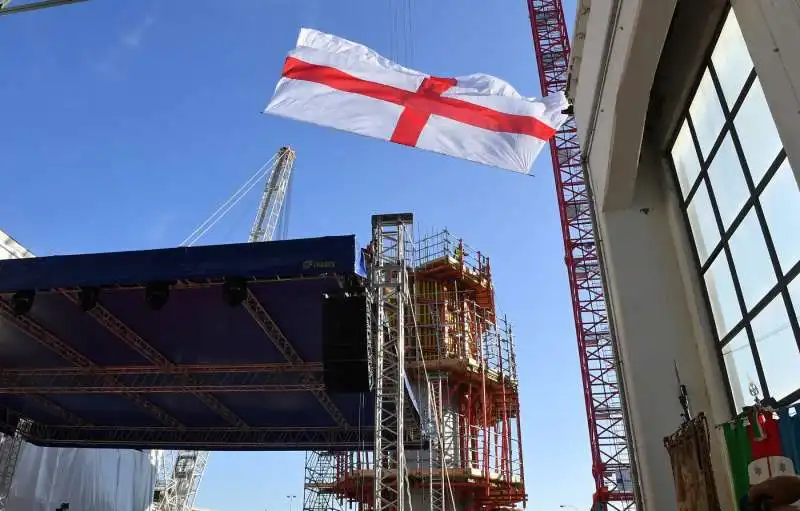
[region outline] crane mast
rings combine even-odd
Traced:
[[[636,480],[629,442],[628,429],[617,370],[617,355],[607,307],[597,244],[596,225],[587,179],[584,173],[575,119],[571,116],[551,141],[550,145],[574,317],[593,462],[592,471],[596,490],[594,498],[595,509],[635,510],[637,506],[635,494]],[[541,87],[542,96],[566,90],[570,55],[570,42],[561,0],[528,0],[528,5]]]
[[[193,245],[254,187],[271,163],[271,167],[266,175],[266,180],[254,223],[249,238],[249,242],[271,241],[274,237],[284,206],[296,154],[290,147],[284,146],[260,169],[202,224],[187,239],[182,245]],[[158,482],[155,494],[157,501],[153,511],[191,511],[210,453],[206,451],[190,450],[162,451],[158,453]]]
[[[283,207],[295,158],[295,151],[289,147],[281,147],[275,158],[273,166],[265,185],[249,239],[249,242],[271,241],[274,237]]]

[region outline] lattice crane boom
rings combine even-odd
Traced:
[[[264,187],[248,242],[272,241],[282,214],[295,158],[295,151],[288,146],[284,146],[237,190],[205,221],[188,236],[182,245],[190,246],[195,243],[236,205],[262,178],[266,178]],[[159,482],[156,493],[160,498],[154,511],[191,511],[210,453],[206,451],[190,450],[162,451],[159,456]]]
[[[601,509],[636,510],[634,470],[616,364],[616,349],[610,328],[597,244],[596,226],[589,188],[584,172],[575,120],[571,116],[551,141],[550,145],[573,308],[593,462],[592,470],[596,488],[595,505]],[[566,90],[571,47],[561,0],[528,0],[528,4],[542,95]]]
[[[274,237],[284,204],[293,168],[295,157],[295,151],[289,147],[282,147],[278,152],[274,160],[273,166],[265,185],[261,199],[250,235],[249,242],[271,241]]]

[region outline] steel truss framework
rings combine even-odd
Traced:
[[[5,511],[7,507],[7,501],[9,494],[19,455],[24,444],[24,435],[28,432],[31,422],[26,420],[23,420],[18,423],[17,429],[13,435],[3,435],[0,439],[0,510]]]
[[[157,470],[157,475],[155,495],[155,511],[192,511],[197,492],[209,458],[209,451],[183,450],[180,451],[161,451],[157,453],[159,458],[156,462]]]
[[[406,306],[410,304],[409,264],[413,258],[411,229],[414,217],[410,214],[372,216],[373,255],[369,270],[369,294],[375,317],[370,323],[372,330],[369,335],[374,344],[375,439],[373,452],[375,476],[373,511],[402,511],[406,509],[406,490],[407,470],[404,446],[405,435],[404,424],[406,403],[405,380],[405,346]]]
[[[236,366],[179,366],[172,363],[146,341],[100,305],[87,313],[125,343],[147,358],[154,365],[139,367],[100,367],[30,317],[15,314],[6,299],[0,299],[0,317],[21,330],[74,366],[69,368],[22,370],[0,370],[0,393],[32,395],[37,404],[69,422],[72,426],[55,426],[33,423],[26,434],[32,441],[54,446],[86,443],[97,445],[125,444],[141,437],[155,447],[186,443],[188,448],[241,449],[249,448],[294,449],[310,445],[328,448],[333,444],[346,448],[357,448],[364,437],[351,428],[341,412],[322,389],[319,363],[305,363],[271,317],[251,292],[242,304],[286,359],[286,363]],[[311,391],[332,417],[337,426],[330,428],[256,428],[250,427],[206,392],[260,392],[273,390]],[[121,394],[138,405],[165,426],[150,428],[122,427],[107,428],[94,425],[39,394],[80,394],[103,393]],[[195,396],[229,423],[230,427],[206,428],[187,428],[173,417],[139,395],[144,392],[159,392],[158,387],[163,384],[162,392],[188,393]],[[25,419],[24,415],[13,410],[6,410],[6,425]],[[182,283],[187,287],[194,287],[189,283]]]
[[[616,346],[610,327],[597,244],[595,216],[581,158],[580,147],[574,118],[570,117],[552,140],[550,146],[563,234],[566,264],[570,283],[593,461],[592,469],[596,487],[595,502],[611,509],[630,510],[637,508],[634,489],[619,484],[619,478],[628,477],[635,487],[636,479],[629,444],[626,419],[618,376]],[[570,54],[570,43],[561,0],[528,0],[528,4],[542,95],[566,91]]]
[[[337,464],[338,458],[337,453],[326,451],[307,451],[305,455],[305,467],[304,488],[303,511],[342,511],[343,507],[332,491],[333,486],[337,477]]]

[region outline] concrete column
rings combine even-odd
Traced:
[[[733,0],[733,8],[738,20],[784,146],[796,177],[800,183],[800,56],[800,0]]]
[[[685,231],[678,213],[665,164],[659,153],[645,141],[636,173],[638,177],[630,206],[603,213],[599,218],[606,266],[617,330],[622,372],[627,385],[634,441],[638,457],[645,510],[675,509],[674,485],[669,459],[662,439],[676,431],[682,421],[674,365],[678,364],[682,382],[687,385],[694,413],[705,412],[711,425],[729,417],[723,382],[710,334],[698,282],[687,278],[696,272],[688,267],[690,261]],[[712,430],[712,453],[718,489],[724,509],[733,509],[724,441],[719,431]]]

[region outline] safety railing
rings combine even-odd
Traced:
[[[464,439],[464,444],[465,451],[468,455],[464,457],[464,466],[474,478],[482,478],[491,482],[497,482],[518,483],[522,482],[522,450],[516,430],[516,418],[503,423],[498,423],[486,428],[478,425],[469,426],[470,435]]]
[[[418,268],[422,268],[435,262],[444,261],[460,266],[466,272],[489,279],[491,275],[490,268],[490,260],[480,252],[449,233],[446,229],[436,233],[421,237],[416,244],[416,263]]]
[[[415,284],[414,303],[415,318],[411,327],[419,339],[423,357],[427,360],[446,359],[458,359],[470,362],[497,375],[501,375],[514,381],[518,380],[514,349],[514,340],[509,322],[503,317],[499,318],[493,313],[479,306],[471,297],[470,293],[453,291],[436,282],[420,281]],[[415,357],[417,345],[410,345],[409,355]]]

